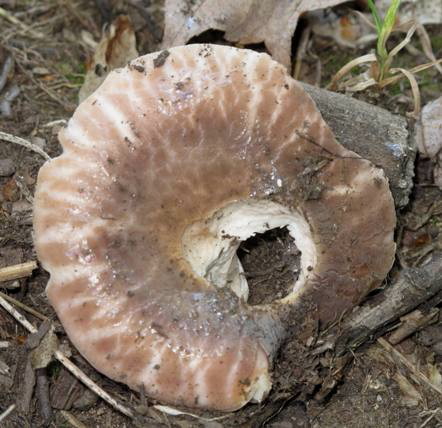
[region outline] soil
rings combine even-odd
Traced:
[[[298,279],[300,264],[300,252],[297,248],[294,240],[290,235],[286,227],[274,229],[262,234],[258,234],[241,243],[237,253],[244,270],[244,274],[247,280],[249,291],[248,304],[253,305],[267,304],[284,297],[289,294],[290,290],[294,283]]]
[[[39,267],[30,278],[1,283],[2,292],[19,301],[53,321],[59,341],[74,362],[104,389],[120,401],[136,410],[139,421],[127,418],[96,397],[57,362],[53,362],[45,369],[39,369],[37,387],[34,392],[33,372],[28,363],[32,345],[25,330],[5,310],[0,310],[0,415],[13,403],[19,404],[1,424],[6,427],[71,426],[104,427],[161,426],[186,427],[203,426],[208,428],[269,426],[274,428],[303,427],[442,427],[441,397],[418,381],[386,355],[379,345],[367,344],[353,355],[337,358],[330,350],[312,356],[310,347],[318,340],[318,327],[313,319],[302,321],[310,327],[311,336],[294,340],[284,346],[276,363],[275,386],[268,400],[260,405],[251,404],[241,411],[209,422],[188,417],[165,415],[154,408],[143,396],[99,374],[72,347],[45,296],[48,274]],[[11,117],[0,117],[0,130],[27,139],[53,157],[61,153],[56,133],[74,111],[87,66],[93,54],[92,40],[99,40],[103,23],[119,13],[128,13],[135,25],[138,51],[144,53],[156,50],[163,30],[161,1],[136,1],[0,0],[0,5],[7,13],[6,19],[0,12],[0,72],[8,53],[15,59],[15,65],[9,74],[6,89],[18,85],[21,94],[11,103]],[[24,147],[1,140],[0,159],[12,160],[13,170],[0,177],[0,268],[36,258],[32,240],[32,198],[39,169],[45,160],[42,156]],[[398,253],[396,269],[406,266],[418,266],[430,252],[442,248],[442,192],[432,184],[432,161],[418,158],[412,202],[399,216],[397,233]],[[286,294],[297,275],[299,253],[286,230],[277,230],[249,240],[238,251],[251,289],[251,304],[267,303]],[[304,58],[300,76],[309,82],[321,63],[320,84],[324,86],[343,64],[373,48],[373,44],[360,49],[339,47],[332,39],[313,36]],[[414,334],[400,345],[400,350],[431,378],[431,366],[441,371],[442,359],[441,317],[432,325]],[[357,97],[403,115],[413,107],[409,84],[402,81],[390,87],[358,93]],[[418,77],[423,104],[439,96],[442,89],[442,78],[435,69],[428,69]],[[399,66],[409,68],[427,61],[422,53],[403,51],[398,58]],[[442,57],[441,25],[428,27],[435,57]],[[210,32],[198,40],[225,43],[220,32]],[[42,324],[39,317],[26,312],[26,318],[35,326]],[[47,396],[53,415],[48,418]],[[419,51],[419,43],[413,40],[412,45]],[[296,35],[306,26],[302,21]],[[391,45],[397,44],[399,38],[392,38]]]

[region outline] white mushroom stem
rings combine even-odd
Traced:
[[[243,269],[236,253],[241,243],[257,233],[262,233],[277,228],[287,227],[292,238],[301,254],[301,270],[298,279],[293,286],[292,292],[282,300],[285,304],[294,300],[296,294],[300,292],[311,271],[316,264],[316,250],[309,226],[302,214],[274,202],[266,200],[249,200],[232,203],[214,213],[209,219],[191,225],[186,231],[183,237],[183,253],[197,275],[205,278],[211,283],[221,288],[228,286],[240,298],[247,302],[249,294],[247,281],[243,274]]]

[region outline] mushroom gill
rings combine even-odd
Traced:
[[[328,322],[353,306],[384,279],[393,262],[395,215],[392,197],[383,171],[339,145],[306,92],[269,56],[251,51],[216,45],[190,45],[146,55],[111,73],[99,89],[81,104],[59,137],[64,153],[40,168],[34,206],[35,243],[39,259],[51,275],[46,292],[73,344],[98,371],[139,391],[142,386],[149,397],[171,404],[227,411],[237,409],[250,401],[261,401],[272,387],[269,372],[280,343],[297,329],[287,322],[287,310],[302,314],[307,302],[315,307],[319,321]],[[301,252],[301,273],[288,296],[267,305],[247,305],[248,288],[236,251],[240,242],[255,234],[286,225]]]

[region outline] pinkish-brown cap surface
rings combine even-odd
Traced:
[[[322,322],[331,321],[356,304],[385,278],[393,262],[395,214],[393,202],[383,171],[339,145],[308,95],[286,72],[283,67],[264,54],[224,46],[190,45],[140,57],[123,69],[112,72],[99,89],[80,105],[66,128],[59,134],[64,154],[42,166],[38,179],[34,210],[35,243],[41,264],[52,274],[46,291],[72,342],[91,364],[104,374],[165,403],[227,411],[241,407],[250,400],[261,401],[271,387],[269,368],[281,340],[294,329],[278,315],[288,306],[304,308],[301,302],[312,301]],[[301,273],[289,295],[271,305],[251,306],[246,303],[248,290],[236,252],[239,243],[255,233],[286,225],[301,252]]]

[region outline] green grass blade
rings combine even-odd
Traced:
[[[387,12],[383,22],[381,30],[378,37],[378,54],[382,57],[380,58],[385,58],[388,54],[386,50],[386,44],[389,37],[394,26],[396,19],[397,12],[400,5],[401,0],[393,0]]]
[[[374,0],[368,0],[368,6],[371,12],[376,28],[378,34],[378,36],[382,28],[382,21],[380,17],[377,9],[373,1]]]

